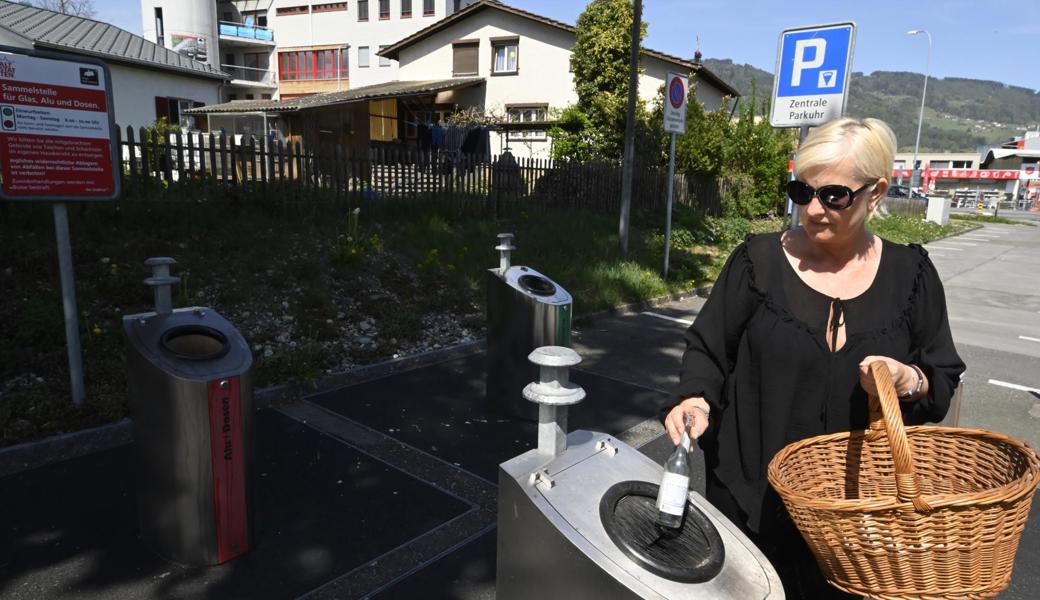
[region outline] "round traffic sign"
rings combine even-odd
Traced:
[[[669,84],[669,100],[674,109],[680,109],[684,103],[685,97],[685,90],[682,82],[679,77],[673,77]]]

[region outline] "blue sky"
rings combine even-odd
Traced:
[[[771,71],[775,67],[777,39],[784,28],[851,20],[857,23],[858,28],[853,69],[859,71],[882,70],[924,72],[928,45],[925,36],[909,36],[904,33],[911,29],[926,29],[933,35],[933,48],[930,72],[932,76],[989,79],[1040,91],[1040,13],[1032,3],[994,0],[988,2],[953,0],[940,1],[924,0],[911,1],[875,0],[869,2],[846,0],[752,1],[730,0],[644,0],[644,20],[650,23],[647,46],[663,52],[688,57],[693,55],[698,35],[704,57],[727,58]],[[95,0],[99,18],[138,34],[141,30],[139,0]],[[513,6],[573,24],[587,2],[583,0],[503,0]]]

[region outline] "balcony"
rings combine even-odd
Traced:
[[[218,25],[219,38],[222,43],[233,46],[275,46],[273,30],[263,27],[240,23],[220,21]]]
[[[262,69],[229,64],[221,64],[221,70],[231,75],[231,85],[236,86],[255,88],[277,88],[278,84],[278,80],[275,71],[270,69]]]

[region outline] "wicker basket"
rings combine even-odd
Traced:
[[[1031,446],[1003,435],[983,430],[927,426],[903,427],[899,403],[887,367],[880,361],[870,365],[881,398],[870,397],[871,423],[867,431],[838,433],[811,438],[788,445],[771,460],[767,475],[831,584],[844,591],[879,600],[908,600],[975,599],[993,597],[1010,584],[1014,558],[1040,476],[1040,458]]]

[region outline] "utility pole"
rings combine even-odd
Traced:
[[[641,29],[641,20],[642,0],[634,0],[633,23],[632,21],[629,79],[628,101],[624,143],[624,153],[622,169],[622,192],[621,211],[619,227],[619,242],[622,255],[627,258],[628,252],[629,231],[633,176],[635,120],[635,114],[638,86],[638,71]]]

